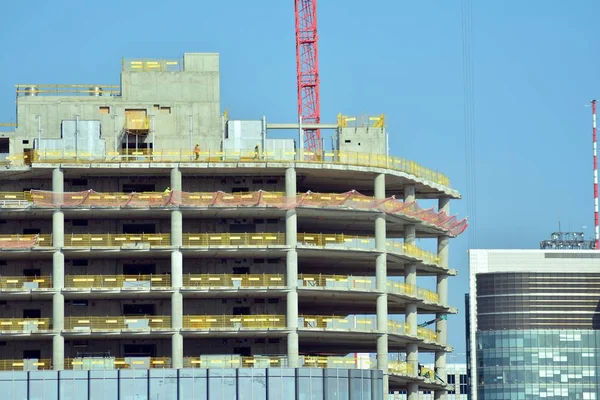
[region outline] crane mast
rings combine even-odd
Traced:
[[[298,114],[303,124],[320,124],[320,85],[318,59],[318,40],[317,27],[316,0],[295,0],[296,51],[298,102]],[[321,142],[319,129],[303,129],[304,141],[303,145],[311,158],[320,154]]]

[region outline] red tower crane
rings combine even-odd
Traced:
[[[316,0],[295,0],[296,51],[298,102],[298,114],[304,124],[320,124],[320,85],[318,61],[318,40],[317,27]],[[304,129],[304,147],[314,156],[320,152],[321,142],[319,129]]]

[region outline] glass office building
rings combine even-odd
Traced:
[[[41,400],[174,400],[183,399],[206,400],[258,400],[277,399],[327,400],[350,399],[360,400],[383,399],[382,371],[372,370],[355,370],[308,368],[295,369],[283,368],[225,368],[221,369],[162,369],[75,371],[0,371],[0,387],[3,393],[2,398],[8,400]]]
[[[588,400],[600,398],[599,379],[600,366],[597,356],[600,345],[599,317],[600,283],[600,251],[514,250],[471,250],[470,255],[470,301],[469,306],[470,366],[471,400],[505,400],[561,399]]]

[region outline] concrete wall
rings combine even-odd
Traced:
[[[386,133],[385,128],[363,127],[349,127],[347,128],[340,128],[339,133],[339,147],[341,152],[354,152],[386,155]]]
[[[218,54],[199,54],[186,53],[184,57],[185,70],[177,72],[121,71],[121,96],[20,96],[17,100],[17,115],[18,127],[15,131],[15,136],[11,143],[11,152],[20,153],[26,148],[33,148],[33,139],[38,137],[38,123],[37,114],[41,116],[41,138],[60,138],[60,126],[62,120],[72,120],[78,115],[80,120],[99,120],[101,125],[101,138],[105,140],[107,150],[113,152],[115,148],[120,148],[125,121],[125,109],[146,110],[148,116],[154,115],[155,150],[180,149],[191,151],[190,140],[190,115],[192,123],[192,143],[200,143],[203,150],[219,150],[221,143],[220,99]],[[109,114],[100,113],[100,107],[109,107]],[[152,139],[150,134],[145,141],[149,143]]]

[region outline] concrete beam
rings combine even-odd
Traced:
[[[288,129],[297,130],[301,128],[304,129],[334,129],[332,130],[338,129],[338,124],[304,124],[303,122],[301,126],[299,123],[267,123],[266,126],[267,129],[277,129],[279,130],[284,129]]]
[[[180,169],[177,167],[170,170],[170,186],[171,190],[175,190],[180,191],[182,190],[182,175]]]

